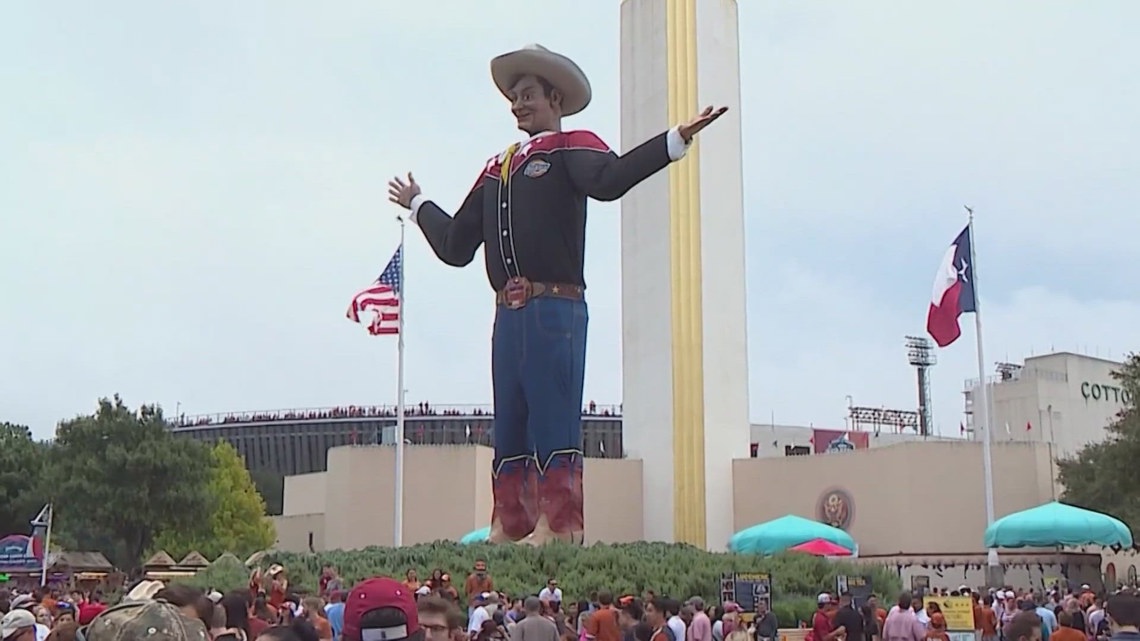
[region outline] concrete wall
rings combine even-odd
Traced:
[[[284,514],[274,519],[278,534],[278,549],[308,552],[311,533],[314,550],[353,549],[376,545],[391,545],[393,541],[394,474],[395,448],[380,446],[351,446],[330,449],[328,472],[286,477]],[[442,539],[456,540],[471,531],[488,525],[492,509],[491,476],[492,449],[478,446],[408,446],[405,455],[404,518],[403,543],[410,545]],[[638,460],[586,458],[584,475],[586,542],[629,542],[643,539],[642,520],[630,517],[630,510],[640,509],[642,493],[642,463]]]
[[[860,555],[892,555],[906,552],[918,554],[975,552],[981,549],[986,524],[981,443],[961,442],[906,443],[860,451],[814,456],[737,460],[733,462],[735,489],[734,530],[738,530],[790,514],[818,520],[821,500],[836,489],[849,496],[851,517],[847,530],[860,546]],[[1047,447],[1036,444],[999,444],[994,447],[995,510],[998,517],[1053,500]]]
[[[745,459],[731,462],[733,516],[723,529],[734,531],[791,513],[819,520],[821,499],[838,490],[848,498],[851,516],[847,529],[859,544],[861,557],[907,555],[929,565],[947,564],[964,555],[975,555],[977,564],[985,563],[982,543],[985,521],[981,444],[969,441],[928,441],[815,456]],[[328,472],[286,478],[285,514],[275,520],[281,550],[308,551],[311,534],[314,551],[391,545],[394,450],[389,446],[334,447]],[[458,538],[488,524],[492,506],[490,473],[492,450],[479,446],[410,446],[406,451],[404,543],[408,544]],[[635,459],[586,459],[584,480],[586,542],[630,542],[654,538],[643,528],[642,506],[673,487],[651,488],[643,485],[643,461]],[[998,517],[1054,500],[1047,446],[1033,443],[1001,443],[994,446],[995,507]],[[1140,556],[1119,557],[1115,566],[1121,581]],[[709,541],[710,549],[723,550],[728,540]]]

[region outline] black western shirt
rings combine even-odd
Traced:
[[[524,277],[533,282],[584,286],[586,200],[614,201],[647,178],[684,156],[687,146],[676,128],[653,138],[619,157],[596,135],[587,131],[549,132],[540,134],[490,159],[454,217],[420,194],[411,202],[412,220],[418,224],[434,252],[444,263],[459,267],[470,263],[480,245],[485,245],[485,265],[492,288],[499,292],[511,277]]]

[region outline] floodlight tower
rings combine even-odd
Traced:
[[[910,365],[916,368],[918,388],[919,412],[919,431],[922,436],[929,436],[932,428],[932,415],[929,370],[936,362],[936,356],[931,341],[924,337],[906,336],[906,344],[908,361]]]

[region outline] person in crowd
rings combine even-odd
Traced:
[[[639,599],[632,597],[622,598],[619,620],[619,625],[622,631],[621,641],[635,641],[636,637],[635,629],[644,620],[645,616],[644,610]]]
[[[843,592],[840,596],[838,609],[832,623],[838,628],[843,628],[848,641],[863,641],[865,627],[862,614],[855,607],[852,596],[849,592]]]
[[[645,600],[645,620],[649,633],[649,641],[670,641],[671,634],[668,630],[666,605],[661,602],[660,597],[652,596]],[[635,631],[635,635],[638,641],[644,641],[646,629],[639,626]]]
[[[425,596],[416,601],[419,624],[425,633],[424,641],[449,641],[456,630],[462,630],[462,615],[453,604],[437,596]]]
[[[702,598],[698,597],[693,597],[688,601],[688,606],[692,611],[692,616],[689,622],[688,629],[688,641],[713,641],[712,634],[712,622],[705,610],[705,604]]]
[[[344,629],[340,641],[372,641],[382,639],[386,641],[423,641],[425,634],[419,623],[418,610],[413,596],[398,580],[382,577],[376,577],[361,582],[352,588],[345,601]]]
[[[836,627],[833,622],[834,604],[830,593],[820,593],[817,598],[817,609],[813,616],[811,631],[808,637],[809,641],[835,641],[846,634],[846,629],[842,627]]]
[[[868,601],[859,609],[863,622],[863,641],[879,641],[881,630],[875,607]]]
[[[308,597],[302,600],[303,617],[311,624],[316,631],[321,641],[333,641],[334,637],[331,624],[327,618],[322,600],[318,597]]]
[[[529,597],[523,602],[524,617],[514,626],[510,637],[511,641],[558,641],[560,637],[559,630],[553,621],[541,615],[543,603],[539,597]]]
[[[77,623],[73,620],[69,620],[62,623],[57,623],[47,637],[48,641],[77,641],[79,628]]]
[[[494,621],[494,615],[498,609],[499,603],[499,595],[494,592],[486,592],[477,595],[473,602],[474,608],[469,616],[468,629],[468,634],[474,638],[478,636],[483,629],[483,621]]]
[[[1058,622],[1058,627],[1050,637],[1055,641],[1087,641],[1087,637],[1084,631],[1076,629],[1074,625],[1074,616],[1072,612],[1063,609],[1057,614]]]
[[[1108,598],[1105,607],[1106,617],[1109,627],[1112,641],[1137,641],[1140,637],[1140,596],[1133,592],[1121,592]]]
[[[750,630],[753,641],[778,641],[779,637],[778,631],[779,623],[775,614],[770,610],[767,599],[760,599],[757,604],[755,617],[752,626]]]
[[[254,641],[319,641],[319,635],[315,628],[306,620],[300,618],[295,620],[293,624],[289,625],[284,625],[272,626],[268,628],[257,637]]]
[[[464,593],[467,601],[469,617],[472,616],[476,607],[476,601],[482,594],[487,593],[494,592],[494,582],[487,570],[486,560],[478,559],[475,563],[472,571],[468,576],[465,582],[464,589]]]
[[[885,621],[880,636],[883,641],[922,641],[925,637],[925,626],[920,622],[914,609],[914,602],[911,593],[903,591],[900,595],[896,607],[892,608]],[[921,605],[921,598],[917,602]]]
[[[414,594],[418,591],[422,584],[418,579],[417,571],[413,568],[408,568],[405,574],[404,584],[406,588]]]
[[[154,599],[163,600],[179,608],[182,613],[189,617],[199,619],[208,630],[213,622],[214,605],[202,591],[196,588],[181,584],[172,584],[163,587],[154,594]]]
[[[1009,641],[1043,641],[1043,623],[1040,617],[1031,609],[1024,609],[1014,616],[1004,630],[1004,640]]]
[[[234,590],[224,595],[220,603],[226,614],[225,628],[240,632],[241,641],[256,639],[270,625],[256,618],[249,618],[249,594],[241,590]]]
[[[879,602],[879,598],[877,594],[873,593],[869,596],[867,603],[872,609],[877,624],[875,627],[880,634],[888,614],[886,609],[882,608]]]
[[[588,617],[585,626],[585,639],[593,641],[621,641],[621,629],[618,610],[613,606],[613,594],[607,590],[599,590],[598,595],[599,607],[592,612],[587,612]]]
[[[722,604],[723,613],[720,618],[721,622],[720,630],[721,640],[725,639],[741,625],[741,609],[738,603],[729,601]],[[714,627],[714,637],[717,631]]]
[[[84,641],[209,641],[207,629],[199,619],[186,616],[176,605],[154,599],[123,603],[99,613],[83,630]]]
[[[552,577],[549,578],[545,587],[538,593],[538,598],[543,601],[556,601],[562,604],[563,600],[563,592],[559,586],[556,578]]]
[[[926,632],[925,638],[929,641],[951,641],[947,631],[947,625],[945,619],[944,614],[940,612],[936,612],[930,615],[930,624]]]
[[[36,621],[34,615],[28,610],[18,608],[9,610],[0,620],[0,641],[36,641]]]
[[[331,592],[329,599],[329,603],[324,607],[326,617],[331,627],[334,639],[338,639],[343,631],[345,602],[343,602],[345,593],[341,590]]]

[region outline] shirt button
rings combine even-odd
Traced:
[[[505,229],[502,231],[502,235],[505,237],[509,235],[509,231]]]
[[[505,262],[509,265],[513,263],[513,260],[510,258],[506,258]]]
[[[508,205],[506,204],[508,203],[504,202],[502,203],[501,204],[501,208],[506,209]]]

